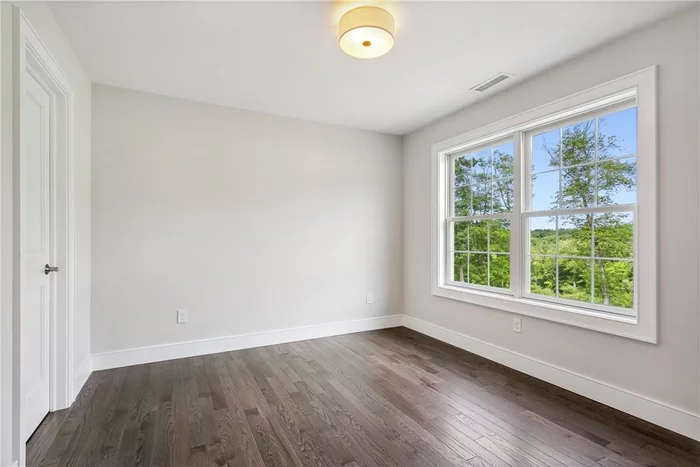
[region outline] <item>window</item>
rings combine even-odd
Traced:
[[[637,174],[637,108],[633,99],[618,106],[525,133],[525,172],[530,184],[530,196],[524,196],[524,217],[527,221],[526,235],[529,248],[526,264],[528,279],[524,294],[536,298],[580,302],[580,306],[635,317],[634,290],[634,244]]]
[[[648,341],[656,342],[656,256],[655,167],[655,70],[651,68],[436,145],[433,150],[436,177],[433,294]]]
[[[513,210],[513,161],[514,145],[512,141],[507,141],[493,145],[452,156],[451,163],[453,186],[451,208],[453,215],[449,219],[451,240],[452,282],[497,289],[508,289],[510,285],[510,220]]]

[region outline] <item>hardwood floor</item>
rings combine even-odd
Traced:
[[[27,465],[32,466],[39,465],[58,432],[65,417],[69,411],[68,409],[62,410],[50,413],[46,416],[40,425],[27,442]]]
[[[92,374],[71,410],[48,418],[28,444],[28,465],[57,466],[297,466],[350,467],[371,466],[418,467],[623,466],[696,467],[700,464],[700,444],[404,328],[397,328],[96,372]]]

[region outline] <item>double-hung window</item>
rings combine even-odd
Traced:
[[[433,146],[435,223],[433,242],[433,294],[656,343],[656,177],[655,68],[650,68]]]
[[[511,138],[449,156],[452,186],[450,204],[451,215],[449,219],[450,269],[453,273],[448,282],[455,285],[467,284],[471,287],[497,291],[510,289],[510,254],[511,218],[513,214],[514,188],[513,165],[514,144]]]

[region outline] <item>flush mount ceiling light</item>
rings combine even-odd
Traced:
[[[385,54],[391,50],[394,44],[394,32],[395,24],[393,16],[385,10],[371,6],[365,6],[350,10],[341,17],[339,24],[339,47],[347,54],[353,57],[363,59],[375,58]]]

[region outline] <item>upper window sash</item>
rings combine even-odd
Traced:
[[[549,210],[539,210],[535,211],[532,207],[532,194],[531,177],[535,174],[545,174],[579,167],[583,167],[596,164],[601,160],[598,156],[596,147],[596,156],[595,160],[577,164],[563,165],[542,170],[533,170],[533,155],[532,138],[539,135],[559,129],[572,127],[590,120],[596,120],[600,117],[637,107],[637,96],[636,92],[630,95],[626,92],[618,95],[621,101],[610,101],[606,99],[601,102],[601,107],[586,111],[584,106],[580,111],[569,117],[539,125],[535,124],[528,125],[529,129],[521,131],[524,143],[523,162],[523,180],[526,181],[522,195],[523,202],[522,209],[523,213],[544,213]],[[638,150],[637,152],[613,157],[606,157],[605,161],[612,161],[634,157],[638,155]],[[560,208],[559,210],[577,210],[579,208]],[[575,108],[569,112],[576,112]],[[596,139],[598,134],[596,127]]]
[[[448,207],[446,219],[451,220],[455,220],[482,219],[482,220],[507,218],[513,212],[514,206],[510,211],[487,213],[473,213],[466,215],[458,215],[455,211],[455,191],[460,188],[465,187],[471,187],[488,184],[491,198],[489,202],[493,203],[493,189],[492,184],[496,182],[504,182],[515,179],[515,170],[511,176],[503,177],[497,177],[493,171],[493,149],[504,145],[513,144],[514,160],[516,148],[512,136],[503,138],[490,141],[480,146],[473,146],[466,150],[451,153],[446,155],[447,162],[446,166],[447,192],[447,203]],[[488,179],[479,181],[468,179],[463,184],[455,185],[456,173],[456,164],[457,160],[486,150],[490,151],[490,166],[491,172]]]
[[[589,106],[583,106],[560,113],[563,115],[569,114],[569,117],[564,116],[560,119],[545,118],[541,120],[547,123],[539,124],[536,122],[526,125],[520,130],[527,135],[545,133],[559,128],[572,126],[609,114],[626,110],[637,106],[637,95],[635,91],[629,91],[604,99],[599,102],[600,107],[586,110]]]

